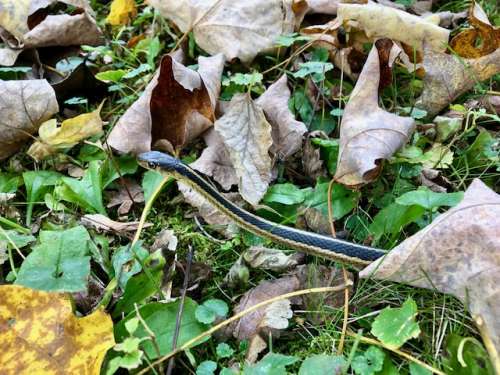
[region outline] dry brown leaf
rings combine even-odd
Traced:
[[[118,222],[111,219],[103,215],[99,214],[87,214],[81,217],[81,224],[89,228],[93,228],[99,231],[106,232],[114,232],[120,234],[124,234],[127,232],[136,231],[139,225],[139,221],[125,222]],[[152,226],[152,223],[147,223],[143,226],[146,228]]]
[[[370,40],[375,40],[381,38],[387,38],[402,42],[421,51],[425,40],[433,50],[440,51],[444,51],[448,42],[450,31],[440,27],[420,17],[408,13],[404,11],[381,5],[374,3],[362,4],[364,5],[352,4],[339,4],[337,12],[338,16],[349,29],[358,30],[362,30]]]
[[[216,181],[219,183],[224,190],[229,190],[234,185],[238,184],[238,178],[235,170],[231,162],[229,152],[224,143],[220,135],[218,135],[215,129],[209,129],[204,135],[204,139],[207,146],[203,151],[199,158],[194,162],[190,164],[192,168],[212,177]]]
[[[148,0],[149,4],[156,8],[163,16],[173,21],[182,32],[188,32],[192,30],[197,44],[209,54],[223,53],[227,61],[238,57],[243,63],[248,63],[259,53],[270,49],[275,46],[275,41],[280,35],[292,32],[295,21],[291,6],[291,0],[249,0],[243,1],[221,0],[182,1],[174,0]]]
[[[323,132],[319,131],[315,131],[308,134],[304,141],[304,145],[302,151],[302,166],[304,170],[306,176],[310,178],[315,182],[319,177],[327,175],[326,170],[323,164],[323,160],[321,158],[321,154],[320,149],[312,144],[311,139],[316,137],[326,139],[329,137]]]
[[[0,160],[4,159],[14,153],[29,139],[31,135],[38,131],[39,126],[45,121],[51,118],[59,109],[54,91],[46,80],[6,81],[0,81],[0,91],[2,94],[2,100],[0,100],[0,112],[2,115],[0,119]]]
[[[281,160],[285,160],[298,151],[301,147],[303,134],[308,130],[302,122],[296,120],[294,116],[289,109],[288,104],[291,94],[287,84],[287,77],[285,73],[281,78],[267,88],[266,91],[254,102],[263,109],[267,119],[272,127],[272,135],[273,143],[270,150],[275,155]]]
[[[487,55],[500,48],[500,28],[494,27],[492,26],[481,6],[473,1],[469,13],[469,23],[472,27],[461,32],[454,37],[450,42],[450,46],[459,56],[466,58],[476,58]]]
[[[263,111],[251,98],[249,94],[235,94],[232,99],[224,115],[215,122],[215,129],[222,138],[229,152],[232,163],[238,177],[239,189],[240,193],[245,200],[253,205],[257,204],[266,192],[271,180],[271,169],[272,165],[269,150],[272,144],[271,126],[267,121]]]
[[[379,60],[379,53],[377,49],[380,40],[373,47],[347,104],[343,115],[340,132],[340,149],[335,177],[338,182],[348,186],[355,186],[367,183],[375,179],[381,170],[381,161],[388,158],[407,142],[415,127],[415,123],[412,118],[398,116],[385,111],[378,106],[378,90],[381,76],[380,67],[386,65]]]
[[[166,249],[170,251],[176,251],[178,243],[178,239],[173,230],[163,229],[156,237],[154,242],[152,246],[151,245],[151,250]]]
[[[51,15],[44,9],[58,0],[4,0],[0,12],[0,23],[5,31],[1,35],[8,47],[0,51],[0,65],[13,65],[20,51],[24,49],[54,46],[89,45],[100,45],[103,41],[103,35],[93,17],[92,9],[86,0],[60,0],[58,1],[78,8],[73,14],[63,14]]]
[[[360,276],[366,278],[371,277],[399,282],[452,294],[466,304],[476,322],[483,322],[496,348],[500,350],[500,272],[500,196],[490,189],[479,179],[475,179],[467,190],[461,203],[440,216],[429,225],[396,247],[385,257],[372,263],[361,272]]]
[[[141,96],[127,111],[120,119],[108,138],[109,145],[120,152],[128,152],[136,154],[149,151],[153,145],[172,151],[181,148],[191,141],[212,125],[215,107],[220,88],[220,82],[223,66],[223,58],[221,54],[211,57],[200,57],[198,61],[199,67],[198,73],[184,66],[167,54],[162,60],[160,68]]]
[[[269,270],[278,272],[290,269],[296,266],[304,260],[305,256],[303,253],[293,253],[289,255],[278,249],[267,248],[262,246],[252,246],[243,253],[243,259],[253,268]]]
[[[134,203],[144,203],[144,195],[141,186],[134,181],[129,179],[125,179],[123,184],[119,179],[119,189],[112,194],[110,201],[107,206],[109,208],[119,206],[117,211],[118,215],[124,215],[128,213]]]
[[[423,65],[425,70],[424,85],[423,91],[416,103],[416,106],[426,111],[429,116],[434,116],[451,103],[458,97],[473,88],[476,83],[489,79],[494,75],[500,72],[500,48],[488,55],[474,59],[463,59],[453,55],[435,52],[426,48],[424,55]]]

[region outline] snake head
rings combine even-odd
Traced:
[[[173,172],[177,170],[181,164],[180,160],[167,154],[161,152],[155,151],[151,151],[138,155],[138,160],[140,164],[149,169],[153,169],[160,168],[167,172]]]

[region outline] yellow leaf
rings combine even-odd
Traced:
[[[29,31],[27,22],[30,11],[31,0],[2,0],[0,6],[0,25],[18,39],[21,39],[24,34]]]
[[[39,129],[39,136],[40,140],[35,142],[28,151],[28,154],[37,160],[41,160],[55,153],[59,150],[64,149],[71,148],[79,142],[84,139],[102,132],[102,127],[103,123],[100,116],[101,104],[98,109],[92,112],[80,115],[62,122],[61,127],[57,127],[57,121],[53,119],[47,121],[42,124]]]
[[[77,318],[72,312],[71,302],[68,295],[60,293],[52,293],[34,290],[25,287],[14,285],[2,285],[0,289],[0,338],[2,349],[0,353],[0,366],[2,375],[52,375],[73,374],[98,375],[106,352],[114,345],[113,326],[111,318],[103,311],[99,310],[83,318]]]
[[[108,23],[114,26],[127,24],[137,14],[136,5],[134,0],[113,0],[111,5],[110,12],[106,20]]]

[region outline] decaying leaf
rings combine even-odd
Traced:
[[[500,48],[500,28],[492,26],[482,8],[474,1],[472,1],[469,13],[469,23],[472,27],[461,32],[454,37],[450,42],[450,47],[459,55],[464,58],[476,58],[487,55]]]
[[[271,49],[280,35],[293,31],[294,21],[294,15],[292,11],[290,1],[272,0],[251,0],[236,2],[229,0],[180,1],[174,0],[148,0],[149,4],[156,8],[163,16],[173,21],[182,32],[188,32],[192,30],[197,44],[209,54],[223,53],[227,61],[238,57],[243,63],[248,63],[260,52]]]
[[[139,225],[139,221],[127,222],[119,222],[112,220],[105,216],[101,214],[87,214],[81,217],[82,224],[87,227],[96,229],[100,231],[107,232],[114,232],[120,234],[124,234],[131,231],[136,231]],[[144,227],[149,227],[153,225],[150,223],[146,223]]]
[[[130,152],[135,154],[148,151],[155,145],[171,151],[180,149],[199,135],[213,124],[215,104],[220,88],[220,79],[223,67],[223,56],[199,57],[199,68],[197,72],[183,66],[172,56],[167,55],[163,58],[159,69],[141,96],[127,111],[120,119],[108,138],[109,145],[120,152]]]
[[[296,120],[294,116],[287,105],[291,95],[287,83],[287,77],[286,74],[269,86],[263,94],[254,102],[263,109],[267,119],[272,127],[272,136],[273,142],[270,151],[283,161],[298,151],[301,147],[303,134],[308,130],[302,122]]]
[[[89,45],[99,45],[103,40],[103,35],[92,16],[93,12],[87,0],[3,0],[0,10],[0,24],[3,31],[2,37],[8,46],[0,51],[0,65],[13,65],[21,51],[25,49],[54,46]],[[62,14],[50,15],[47,8],[57,2],[77,7],[76,11],[71,14]]]
[[[136,7],[135,0],[113,0],[110,8],[110,12],[106,20],[110,24],[114,26],[121,25],[126,25],[137,13]]]
[[[0,339],[2,343],[2,350],[0,354],[0,362],[2,366],[2,374],[9,375],[44,373],[49,374],[77,373],[93,375],[98,375],[106,352],[114,345],[113,324],[111,319],[103,310],[97,310],[92,314],[82,318],[77,318],[72,312],[70,297],[66,294],[42,292],[15,285],[2,285],[0,289]]]
[[[359,275],[364,278],[373,277],[379,279],[385,279],[452,294],[461,300],[468,308],[476,322],[481,326],[485,326],[488,333],[496,348],[500,348],[500,276],[500,196],[476,178],[466,191],[462,202],[437,218],[429,225],[393,249],[388,255],[365,268]]]
[[[383,63],[379,58],[378,41],[373,47],[347,104],[343,116],[340,133],[340,147],[335,177],[338,182],[348,186],[355,186],[367,183],[375,179],[381,170],[381,161],[388,158],[407,142],[415,127],[415,121],[409,117],[402,117],[385,111],[378,106],[378,91]]]
[[[128,213],[134,203],[140,203],[144,202],[144,195],[141,186],[132,180],[126,179],[123,182],[119,179],[119,190],[114,193],[111,197],[110,201],[107,206],[108,208],[112,207],[119,206],[117,211],[119,215],[124,215]]]
[[[152,250],[163,249],[167,249],[171,251],[175,251],[177,247],[178,243],[178,239],[173,230],[163,229],[157,236],[151,248]]]
[[[271,126],[266,119],[263,110],[253,102],[249,94],[238,94],[233,97],[225,114],[214,123],[215,129],[222,138],[229,152],[231,160],[239,180],[239,190],[243,198],[251,204],[256,205],[264,195],[271,180],[271,159],[269,155],[269,150],[272,144]]]
[[[0,103],[0,112],[2,116],[0,120],[0,160],[5,159],[16,151],[29,139],[30,135],[34,134],[42,123],[52,117],[59,109],[54,91],[46,80],[6,81],[0,81],[0,91],[2,94],[2,100]]]
[[[422,50],[424,41],[428,44],[431,49],[435,51],[444,51],[448,42],[450,31],[440,27],[425,19],[397,9],[370,2],[366,4],[339,4],[337,13],[339,18],[343,20],[345,26],[354,30],[362,30],[370,40],[376,40],[380,38],[388,38],[393,40],[402,42],[418,50]]]
[[[84,139],[100,133],[102,130],[103,122],[100,115],[102,104],[94,111],[83,114],[67,120],[63,121],[60,127],[57,126],[57,120],[53,119],[47,121],[42,124],[39,129],[39,136],[40,140],[33,143],[28,150],[28,154],[36,160],[39,161],[49,156],[54,154],[60,150],[71,148]]]
[[[243,253],[243,258],[252,268],[256,268],[280,272],[294,267],[303,261],[305,257],[303,253],[295,253],[288,255],[282,251],[277,249],[268,248],[261,246],[252,246]]]
[[[486,80],[500,72],[500,47],[490,54],[474,59],[463,59],[457,56],[436,52],[426,48],[424,54],[423,66],[425,70],[424,85],[423,91],[416,103],[417,107],[427,111],[429,116],[434,116],[451,103],[458,97],[469,90],[473,88],[476,83]]]

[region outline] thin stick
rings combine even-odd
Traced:
[[[140,314],[137,303],[134,303],[134,308],[138,319],[143,326],[145,330],[149,335],[151,339],[153,345],[158,356],[162,355],[161,354],[160,348],[155,334],[150,328]],[[161,365],[160,367],[160,373],[164,372],[163,371],[163,369]],[[154,369],[154,367],[151,368]]]
[[[394,353],[425,368],[433,373],[440,375],[446,375],[445,373],[429,365],[407,353],[397,349],[391,348],[380,342],[379,341],[362,336],[350,331],[347,331],[346,334],[351,337],[358,337],[361,342],[381,347]]]
[[[484,344],[490,357],[493,366],[497,375],[500,374],[500,357],[498,352],[484,324],[484,320],[479,316],[473,316],[473,320],[478,328]]]
[[[192,246],[189,246],[189,249],[186,260],[187,261],[182,290],[181,293],[181,297],[178,311],[176,319],[175,329],[172,344],[172,349],[175,350],[179,336],[182,317],[184,306],[185,299],[190,277],[192,261],[193,257],[193,251]],[[168,364],[167,373],[165,374],[170,375],[172,372],[175,360],[175,357],[171,357]]]
[[[164,361],[187,349],[192,345],[209,336],[213,333],[246,315],[254,311],[280,300],[286,299],[306,294],[332,292],[337,292],[352,285],[352,283],[333,287],[326,287],[306,289],[284,294],[261,302],[244,310],[228,319],[214,326],[208,330],[192,339],[188,341],[180,347],[174,350],[157,360],[152,364],[155,365]],[[137,373],[137,375],[141,375],[146,373],[149,370],[146,368]]]

